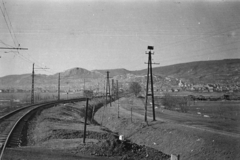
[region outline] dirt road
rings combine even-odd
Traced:
[[[175,117],[171,117],[167,118],[167,114],[164,115],[164,117],[166,118],[161,118],[157,117],[163,115],[164,114],[158,114],[163,111],[167,112],[171,112],[163,109],[156,111],[156,120],[158,121],[172,123],[178,123],[178,125],[182,126],[183,127],[193,128],[196,129],[209,132],[216,134],[220,134],[222,135],[229,136],[237,138],[240,138],[240,134],[228,132],[218,130],[207,127],[194,125],[195,124],[191,125],[192,124],[187,125],[179,123],[178,118],[179,119],[182,119],[182,116],[175,115]],[[140,112],[136,110],[133,110],[132,115],[140,118],[144,120],[144,115]],[[127,110],[127,109],[123,107],[123,105],[119,104],[120,108],[119,108],[121,113],[126,114],[130,114],[130,109]],[[149,115],[151,113],[148,113],[148,119],[150,122],[153,118],[153,117]],[[151,112],[151,111],[152,110],[148,111]]]

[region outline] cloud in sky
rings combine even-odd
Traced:
[[[20,51],[20,55],[16,55],[12,53],[7,54],[0,50],[0,76],[11,74],[31,73],[32,62],[51,68],[49,72],[58,72],[75,67],[82,67],[90,70],[95,69],[124,68],[134,70],[146,68],[144,63],[147,59],[145,52],[148,45],[154,45],[155,50],[154,61],[159,62],[163,65],[167,65],[192,61],[214,59],[235,58],[239,58],[239,46],[240,41],[239,37],[240,23],[240,2],[236,1],[178,1],[109,1],[105,0],[77,1],[31,1],[10,0],[4,1],[5,5],[1,4],[2,10],[5,7],[10,18],[12,27],[18,41],[22,47],[27,47],[29,51]],[[14,44],[6,24],[2,15],[0,15],[0,41],[14,46]],[[5,46],[2,42],[0,46]],[[40,74],[45,72],[38,71]]]

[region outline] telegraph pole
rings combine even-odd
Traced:
[[[34,62],[33,64],[32,77],[32,84],[31,97],[31,104],[34,104]]]
[[[109,71],[107,71],[107,75],[106,86],[106,107],[107,105],[107,98],[109,95],[110,99],[110,107],[111,105],[111,99],[110,88],[110,84],[109,77],[110,79],[109,75]]]
[[[148,96],[151,96],[152,98],[152,107],[153,117],[153,121],[156,121],[155,114],[155,110],[154,95],[153,80],[152,68],[152,64],[159,64],[157,63],[152,63],[152,59],[151,55],[154,54],[154,50],[153,52],[154,47],[152,46],[148,46],[148,52],[145,53],[148,54],[148,64],[147,62],[148,66],[147,79],[146,91],[146,95],[145,108],[145,120],[147,123],[147,104]],[[149,86],[149,78],[150,78],[151,86],[151,93],[147,93],[149,92],[148,88],[149,90],[148,86],[149,88],[148,84]],[[150,73],[150,77],[149,76]]]
[[[88,115],[87,116],[88,108],[88,104],[89,98],[86,99],[86,103],[85,116],[84,129],[83,143],[85,144],[86,132],[87,119]]]
[[[98,83],[98,87],[97,92],[99,94],[97,94],[99,97],[100,90],[99,81]]]
[[[105,80],[103,81],[104,83],[103,90],[103,94],[104,96],[105,86]]]
[[[115,93],[114,88],[115,90],[114,83],[114,79],[112,79],[112,98],[115,98]]]
[[[60,101],[60,74],[59,72],[58,81],[58,101]]]
[[[118,118],[120,118],[119,115],[119,100],[118,93],[119,95],[118,88],[118,80],[116,80],[116,89],[117,87],[116,92],[116,96],[118,103],[117,105],[118,109]]]
[[[85,92],[85,77],[84,79],[84,88],[83,88]]]
[[[48,68],[34,68],[34,62],[33,64],[32,77],[32,84],[31,97],[31,104],[34,104],[34,77],[35,71],[34,73],[35,69],[50,69]]]
[[[116,97],[117,95],[118,105],[118,118],[120,118],[119,115],[119,103],[118,90],[118,79],[117,82],[117,93]]]
[[[103,88],[106,88],[106,101],[105,99],[106,106],[107,108],[107,100],[108,96],[111,97],[110,92],[110,88],[109,75],[109,71],[105,72],[107,73],[106,84],[107,85]],[[101,126],[102,126],[105,109],[105,105],[104,108],[104,109],[102,113],[101,122]],[[110,107],[111,105],[111,99],[110,101]]]

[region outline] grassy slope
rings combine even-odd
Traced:
[[[200,130],[193,127],[187,127],[178,122],[174,122],[160,121],[152,122],[149,118],[149,126],[146,126],[143,120],[143,116],[138,114],[133,114],[133,123],[131,122],[130,115],[130,110],[123,109],[123,107],[129,108],[130,105],[124,101],[120,101],[120,119],[117,118],[117,104],[115,103],[113,107],[109,107],[104,113],[105,113],[104,125],[110,129],[124,135],[132,140],[136,143],[140,144],[144,144],[148,146],[153,147],[164,152],[168,154],[180,154],[182,159],[191,159],[198,160],[207,159],[216,160],[227,159],[236,160],[240,158],[239,149],[240,151],[240,139],[235,137],[219,134],[216,132],[210,132],[203,130],[205,129]],[[96,116],[96,120],[100,121],[102,110],[100,109]]]

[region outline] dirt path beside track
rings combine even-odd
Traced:
[[[156,117],[156,120],[159,121],[163,122],[176,123],[181,126],[191,128],[198,129],[204,131],[210,132],[215,134],[219,134],[227,136],[235,137],[236,138],[240,138],[240,134],[227,132],[213,129],[201,126],[202,127],[198,126],[190,125],[181,124],[176,121],[168,119],[164,119],[162,118]],[[119,108],[121,113],[124,114],[130,114],[130,111],[126,109],[120,104],[120,107]],[[135,116],[138,117],[144,120],[144,115],[136,112],[137,111],[133,111],[132,113],[134,117]],[[148,120],[152,121],[151,120],[154,118],[148,115]]]

